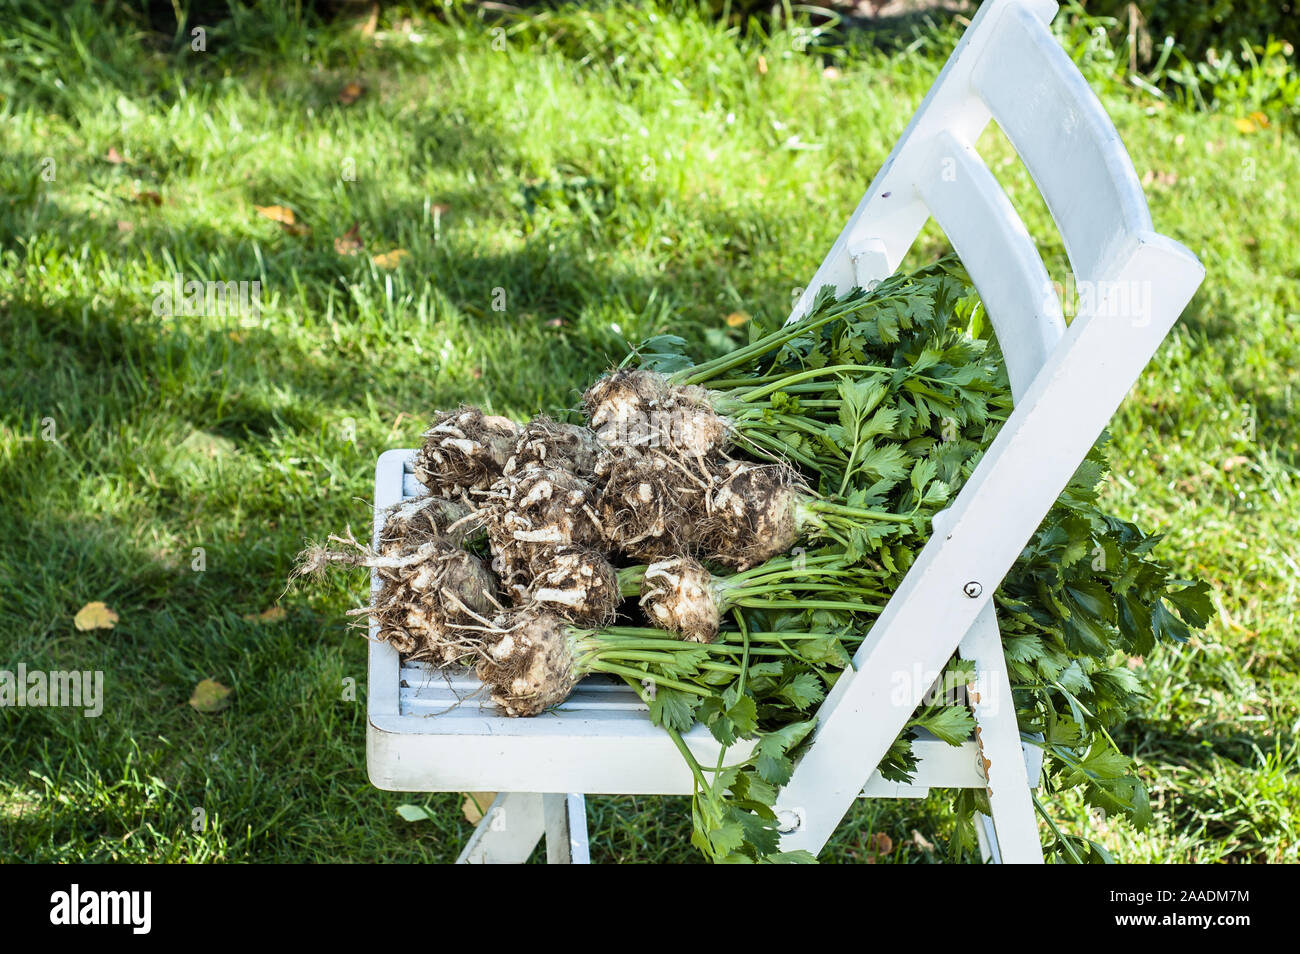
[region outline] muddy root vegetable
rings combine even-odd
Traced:
[[[493,558],[493,567],[509,589],[519,597],[525,596],[538,562],[553,547],[574,545],[604,550],[605,533],[593,505],[594,489],[588,481],[564,471],[538,467],[503,477],[494,484],[486,496],[482,512]]]
[[[578,546],[559,546],[540,556],[535,562],[535,574],[526,594],[527,599],[554,612],[575,624],[598,627],[609,623],[616,614],[621,595],[618,577],[612,566],[600,551]]]
[[[412,546],[388,546],[380,553],[357,541],[349,529],[341,536],[331,535],[327,541],[338,546],[312,545],[302,552],[294,576],[320,576],[332,566],[363,566],[373,569],[381,585],[370,606],[349,614],[369,616],[376,624],[378,640],[391,643],[401,654],[445,666],[475,652],[483,640],[469,636],[463,627],[471,625],[500,610],[495,579],[481,559],[440,538]]]
[[[587,476],[592,473],[602,449],[602,444],[593,431],[586,427],[558,422],[542,415],[531,420],[520,432],[511,457],[503,469],[506,475],[521,473],[531,468],[542,467],[564,471],[580,476]]]
[[[660,373],[642,369],[620,369],[600,378],[587,389],[583,396],[583,404],[591,428],[603,441],[629,446],[643,445],[650,440],[650,423],[667,394],[667,381]]]
[[[492,700],[510,716],[521,717],[535,716],[567,699],[580,678],[570,638],[569,623],[558,614],[537,606],[531,606],[501,614],[493,621],[497,631],[477,666],[477,676],[489,688]]]
[[[721,623],[721,609],[711,574],[701,563],[689,557],[675,557],[651,564],[646,570],[642,585],[640,605],[655,626],[677,633],[685,640],[702,643],[712,643],[717,636]]]
[[[738,570],[746,570],[788,551],[802,536],[833,539],[850,549],[854,535],[867,531],[866,538],[880,540],[918,531],[928,521],[925,513],[917,506],[904,514],[855,506],[836,499],[815,498],[806,492],[796,471],[784,464],[757,464],[732,460],[722,470],[723,477],[711,500],[711,512],[701,529],[702,551],[706,558]]]
[[[380,552],[387,553],[393,548],[416,546],[441,538],[459,546],[472,536],[478,528],[471,509],[464,503],[426,495],[404,501],[387,509],[379,539]]]
[[[594,383],[583,396],[592,430],[608,445],[624,448],[658,448],[672,451],[681,456],[703,460],[724,451],[731,439],[731,424],[712,407],[713,394],[703,387],[674,385],[658,372],[639,369],[616,371]]]
[[[802,496],[798,474],[789,466],[770,464],[741,464],[729,467],[729,473],[713,494],[710,513],[700,531],[704,550],[709,558],[738,570],[744,570],[788,551],[798,540],[801,531],[797,506]]]
[[[706,697],[712,691],[693,682],[707,666],[729,672],[735,667],[714,660],[701,648],[654,629],[601,630],[574,626],[557,613],[536,603],[502,612],[485,629],[488,638],[476,669],[479,678],[490,690],[492,700],[510,716],[533,717],[566,700],[582,677],[595,673],[604,673]]]
[[[602,485],[595,504],[611,547],[639,560],[652,561],[689,551],[695,542],[694,531],[708,509],[710,485],[707,472],[700,472],[671,456],[657,452],[624,451],[607,455],[597,464],[596,474]]]
[[[661,411],[661,424],[658,437],[661,443],[682,455],[702,460],[713,457],[725,451],[731,440],[732,427],[729,421],[713,407],[711,393],[702,386],[672,387]]]
[[[464,407],[456,411],[439,413],[424,437],[424,442],[414,461],[414,475],[437,497],[458,497],[470,491],[486,489],[502,475],[504,467],[513,453],[519,432],[517,425],[505,417],[484,415],[480,408]]]

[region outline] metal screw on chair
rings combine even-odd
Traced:
[[[803,826],[803,815],[801,809],[785,809],[777,812],[776,822],[778,833],[787,834],[800,830]]]
[[[971,581],[964,584],[963,591],[966,596],[973,599],[979,597],[982,593],[982,585],[976,581]]]

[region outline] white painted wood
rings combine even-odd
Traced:
[[[804,314],[821,288],[832,284],[840,294],[856,286],[869,287],[871,281],[884,279],[896,269],[930,214],[916,184],[918,176],[932,171],[920,161],[929,156],[935,135],[946,133],[961,143],[974,144],[992,116],[988,107],[973,93],[972,74],[988,45],[988,27],[1010,8],[1024,9],[1045,24],[1054,16],[1058,5],[1052,0],[988,0],[980,7],[937,78],[808,286],[793,307],[789,321]],[[855,269],[851,249],[866,248],[870,242],[881,254]]]
[[[540,793],[501,793],[496,798],[476,827],[474,832],[457,860],[457,864],[522,864],[528,861],[544,832],[544,799]]]
[[[917,664],[935,671],[949,658],[1090,446],[1198,286],[1204,271],[1189,251],[1153,231],[1130,161],[1102,108],[1045,27],[1056,5],[1029,0],[989,0],[980,11],[794,311],[797,317],[826,282],[843,288],[864,278],[846,257],[868,237],[884,245],[887,268],[896,266],[916,236],[927,208],[961,235],[968,254],[981,252],[974,216],[992,210],[992,254],[971,273],[982,294],[1004,303],[989,312],[1000,341],[1016,345],[1046,319],[1031,347],[1017,351],[1017,407],[952,507],[951,526],[928,543],[855,657],[854,664],[823,705],[814,737],[777,806],[805,823],[782,838],[785,848],[820,849],[927,689],[918,683],[898,694],[895,679]],[[1028,253],[1020,225],[969,150],[993,113],[1035,178],[1062,233],[1078,280],[1089,284],[1089,296],[1069,330],[1060,335],[1051,309],[1040,315],[1018,302],[1016,290],[990,284],[992,276],[1019,271],[1019,282],[1041,280],[1041,263]],[[934,185],[935,162],[948,158],[970,180],[971,192]],[[977,582],[979,595],[968,596],[965,587]],[[1081,158],[1061,156],[1068,146]],[[1036,375],[1029,365],[1043,356]]]
[[[974,87],[1034,179],[1060,231],[1077,281],[1086,283],[1102,279],[1130,236],[1153,229],[1141,186],[1117,131],[1076,67],[1035,15],[1017,3],[1006,3],[985,35],[985,47],[971,75]]]
[[[989,47],[997,45],[997,32],[1006,17],[1026,17],[1035,27],[1039,41],[1065,57],[1042,24],[1050,20],[1056,5],[1029,0],[989,0],[982,7],[807,289],[792,311],[789,321],[802,315],[823,286],[832,283],[841,294],[855,285],[865,287],[893,273],[928,217],[933,216],[968,269],[1004,350],[1014,397],[1021,397],[1066,327],[1058,297],[1031,237],[1002,189],[973,148],[993,113],[979,96],[973,79],[993,57]]]
[[[547,860],[548,864],[590,864],[590,859],[585,810],[585,798],[580,794],[545,794],[543,798]]]
[[[952,505],[951,530],[930,539],[856,654],[853,671],[843,677],[821,709],[819,725],[778,805],[803,808],[807,824],[784,838],[786,848],[820,849],[927,689],[912,685],[904,695],[893,690],[894,674],[908,672],[918,662],[927,671],[941,668],[1003,577],[1198,286],[1204,271],[1191,253],[1164,237],[1149,232],[1134,238],[1123,259],[1108,272],[1110,288],[1148,283],[1149,305],[1140,309],[1122,309],[1118,291],[1103,296],[1091,312],[1078,315]],[[962,591],[965,583],[979,582],[983,595],[973,600]]]
[[[925,173],[918,178],[918,191],[968,271],[993,324],[1006,361],[1014,399],[1020,399],[1066,330],[1059,299],[1032,239],[1002,189],[971,145],[958,141],[950,132],[940,131],[932,140],[930,157],[920,164]]]
[[[1030,783],[999,630],[991,599],[985,605],[959,644],[959,656],[975,664],[976,678],[968,690],[968,698],[976,723],[976,740],[980,752],[979,761],[985,780],[985,791],[989,801],[997,859],[1001,863],[1044,863],[1030,791]]]
[[[1001,864],[1003,861],[993,826],[992,819],[988,816],[977,812],[975,816],[975,828],[978,847],[982,860],[986,863]]]

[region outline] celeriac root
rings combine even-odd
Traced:
[[[332,534],[327,540],[345,549],[311,545],[301,553],[293,577],[308,575],[319,577],[330,566],[364,566],[373,569],[381,587],[369,606],[350,615],[368,615],[376,624],[378,640],[391,643],[400,653],[446,666],[474,653],[477,644],[456,627],[500,610],[495,579],[480,559],[441,538],[406,546],[390,544],[380,553],[356,540],[349,527],[342,536]]]
[[[505,466],[504,474],[509,475],[523,472],[533,467],[544,467],[586,477],[593,473],[602,445],[594,432],[583,426],[557,422],[545,416],[537,416],[520,431],[512,456]]]
[[[485,489],[500,477],[506,464],[513,453],[519,430],[513,422],[504,417],[484,415],[480,408],[463,407],[456,411],[439,413],[424,437],[424,444],[416,456],[413,469],[416,476],[436,497],[460,497],[470,491]]]
[[[482,512],[493,557],[493,568],[506,586],[519,597],[525,596],[536,569],[536,561],[554,547],[572,545],[605,549],[605,533],[592,503],[594,492],[590,482],[564,471],[534,466],[521,473],[504,476],[494,484],[486,495]]]
[[[622,450],[605,455],[597,465],[597,477],[603,482],[595,504],[611,546],[639,560],[652,561],[689,551],[695,542],[694,530],[708,510],[711,489],[708,471],[695,469],[674,457],[657,451]]]
[[[732,462],[724,479],[712,496],[710,515],[703,521],[700,534],[704,554],[710,559],[738,570],[747,569],[789,550],[799,538],[797,507],[802,495],[799,474],[787,465]]]
[[[535,574],[526,594],[527,600],[549,609],[573,623],[596,627],[609,623],[615,616],[621,596],[617,574],[603,554],[596,550],[579,546],[561,545],[537,557]]]
[[[651,564],[646,570],[642,585],[640,604],[650,621],[657,627],[677,633],[685,640],[702,643],[712,643],[720,629],[721,614],[711,574],[702,564],[692,558],[679,556]]]
[[[534,716],[566,700],[579,680],[569,634],[569,623],[561,616],[537,605],[501,613],[493,622],[494,633],[477,667],[477,675],[490,689],[492,700],[511,716]]]

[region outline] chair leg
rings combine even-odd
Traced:
[[[548,864],[590,864],[589,848],[584,796],[579,793],[547,794],[543,795],[547,860]]]
[[[544,795],[537,793],[525,793],[511,792],[499,794],[481,820],[457,860],[457,864],[521,864],[527,861],[541,838],[545,829]]]
[[[988,601],[958,646],[960,657],[975,662],[975,680],[968,688],[968,696],[975,718],[981,771],[984,776],[992,817],[979,816],[976,823],[982,850],[998,863],[1044,863],[1030,791],[1023,744],[1021,740],[993,602]]]
[[[983,813],[975,813],[975,827],[979,851],[982,859],[985,863],[999,864],[1003,863],[995,829],[991,818]]]

